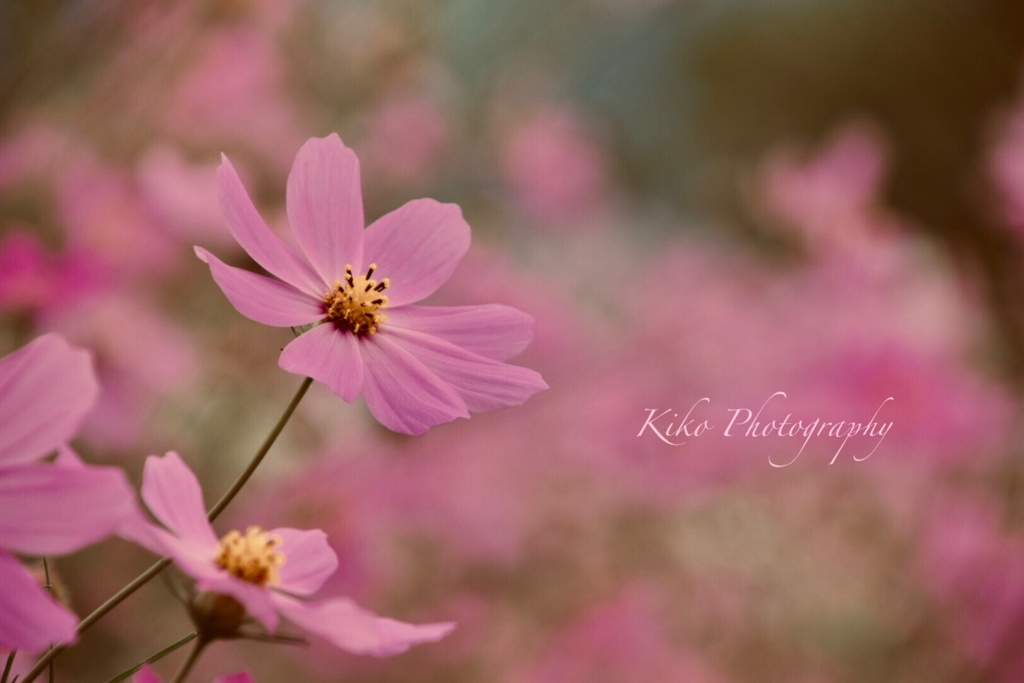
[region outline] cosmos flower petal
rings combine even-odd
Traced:
[[[367,365],[364,380],[364,396],[371,413],[380,423],[396,432],[418,435],[424,433],[433,426],[451,421],[460,417],[470,417],[465,404],[456,391],[405,350],[380,333],[370,341],[362,344],[363,355]]]
[[[222,163],[217,172],[217,178],[221,210],[231,234],[248,255],[267,271],[285,282],[315,298],[328,288],[311,266],[269,228],[256,209],[231,163],[226,156],[222,156]]]
[[[339,598],[313,603],[301,602],[279,594],[273,597],[283,615],[301,627],[324,638],[336,646],[352,653],[379,656],[388,656],[398,654],[417,644],[437,641],[449,634],[455,627],[455,623],[437,623],[414,625],[378,616],[360,607],[348,599]]]
[[[422,363],[434,374],[457,391],[470,411],[479,412],[493,410],[520,404],[530,397],[548,387],[539,374],[527,368],[506,364],[468,351],[441,339],[423,333],[399,329],[389,329],[388,338]]]
[[[207,518],[201,487],[196,477],[176,452],[170,451],[163,457],[149,456],[145,463],[141,496],[152,514],[177,536],[197,547],[210,548],[211,555],[219,542]]]
[[[533,335],[533,317],[509,306],[493,304],[488,305],[449,307],[419,306],[406,306],[388,310],[388,329],[400,328],[425,333],[444,340],[473,353],[495,360],[502,361],[517,355],[529,344]]]
[[[361,270],[364,224],[359,162],[354,152],[345,146],[336,133],[324,138],[313,138],[307,141],[298,152],[287,183],[286,207],[292,229],[307,258],[327,284],[343,279],[346,265],[352,265],[356,271]]]
[[[46,555],[68,553],[95,542],[115,532],[134,507],[134,493],[122,471],[111,467],[74,467],[51,464],[34,464],[0,470],[0,506],[5,512],[0,518],[0,547],[25,554]]]
[[[347,401],[351,402],[357,398],[364,385],[364,364],[360,347],[354,335],[342,332],[329,323],[315,327],[293,340],[285,347],[279,359],[279,366],[288,372],[310,377],[325,384],[333,391]]]
[[[278,569],[279,582],[276,587],[281,590],[296,595],[310,595],[320,589],[325,581],[336,571],[338,564],[337,556],[327,542],[326,535],[322,530],[301,530],[289,528],[274,529],[270,534],[280,536],[282,540],[281,551],[287,559],[284,565]]]
[[[367,228],[365,238],[365,265],[377,264],[377,278],[389,278],[390,285],[386,292],[392,307],[419,301],[433,293],[450,278],[470,246],[470,228],[464,219],[460,208],[454,204],[443,204],[431,199],[418,199],[410,202],[380,218]]]
[[[37,460],[73,437],[82,421],[96,401],[99,389],[89,352],[71,346],[58,334],[45,334],[24,347],[0,359],[0,464],[9,465]]]
[[[56,643],[72,643],[76,638],[77,617],[46,594],[45,590],[15,558],[0,551],[0,616],[0,650],[23,650],[29,652],[39,652]]]
[[[323,316],[323,302],[299,290],[288,284],[242,269],[226,265],[216,257],[200,247],[195,247],[196,255],[209,265],[215,281],[235,308],[248,318],[267,325],[282,327],[299,326],[311,323]]]
[[[162,679],[156,673],[149,664],[145,664],[132,678],[132,683],[162,683]]]

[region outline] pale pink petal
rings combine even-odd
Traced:
[[[288,372],[312,378],[325,384],[333,391],[347,401],[351,402],[357,398],[363,386],[364,374],[362,354],[353,334],[339,330],[333,324],[327,323],[312,329],[293,340],[285,347],[279,359],[279,366]]]
[[[207,544],[197,543],[190,539],[183,539],[148,521],[140,510],[135,509],[134,514],[128,516],[117,530],[118,535],[143,547],[157,555],[170,557],[183,572],[196,579],[210,578],[216,579],[224,572],[214,561],[217,547]]]
[[[223,214],[232,235],[241,247],[263,268],[283,281],[316,298],[329,288],[308,263],[287,244],[271,231],[257,211],[230,161],[222,154],[222,163],[217,172],[220,202]]]
[[[223,570],[219,570],[217,574],[203,577],[197,577],[197,589],[231,596],[244,606],[248,614],[258,621],[270,632],[275,631],[279,622],[279,617],[273,598],[273,593],[266,588],[239,579]]]
[[[70,643],[76,640],[77,617],[53,600],[22,565],[13,557],[0,551],[0,642],[0,650],[23,650],[29,652],[39,652],[56,643]]]
[[[364,265],[376,264],[375,279],[389,278],[390,285],[386,292],[391,306],[399,306],[421,300],[433,293],[450,278],[469,248],[471,236],[469,226],[463,218],[460,208],[454,204],[443,204],[431,199],[418,199],[410,202],[378,219],[366,230]]]
[[[273,597],[282,614],[297,625],[327,640],[336,646],[355,654],[365,654],[377,656],[388,656],[398,654],[417,644],[437,641],[449,634],[455,627],[455,623],[438,623],[414,625],[378,616],[360,607],[348,599],[340,598],[314,603],[301,602],[278,594]]]
[[[149,664],[145,664],[132,678],[132,683],[162,683],[162,679],[155,672]]]
[[[509,306],[494,304],[490,305],[450,307],[408,306],[388,310],[387,329],[400,328],[421,332],[440,338],[466,350],[494,360],[505,360],[519,354],[532,340],[534,319],[529,315]]]
[[[0,470],[0,523],[0,547],[27,554],[46,555],[68,553],[95,542],[115,532],[133,510],[134,494],[122,471],[111,467],[78,467],[44,464],[32,464]]]
[[[396,432],[418,435],[426,432],[430,427],[469,415],[465,404],[456,391],[405,350],[378,333],[369,340],[361,343],[366,369],[364,376],[364,396],[371,413],[380,423]]]
[[[229,266],[204,249],[196,246],[195,250],[200,259],[209,264],[214,280],[234,307],[248,318],[267,325],[282,327],[299,326],[311,323],[323,317],[324,310],[322,301],[287,284],[246,270]]]
[[[337,556],[328,544],[325,533],[320,530],[301,530],[288,528],[274,529],[271,534],[280,536],[282,540],[281,551],[286,559],[284,564],[279,570],[279,583],[274,587],[294,595],[309,595],[317,591],[335,571],[338,565]]]
[[[207,517],[202,491],[197,478],[176,452],[170,451],[163,458],[149,455],[145,464],[141,494],[142,498],[153,515],[171,531],[184,541],[199,548],[210,549],[211,555],[218,542]]]
[[[344,279],[346,264],[358,270],[362,262],[364,225],[359,162],[353,151],[345,146],[336,133],[324,138],[313,138],[307,141],[298,152],[287,183],[286,206],[291,226],[300,245],[307,258],[326,283]]]
[[[522,404],[531,396],[548,387],[539,374],[531,369],[507,364],[472,353],[439,338],[405,329],[389,328],[386,333],[388,338],[419,360],[434,374],[457,391],[471,412],[479,412],[493,410]]]
[[[83,419],[95,403],[99,389],[89,352],[71,346],[58,334],[45,334],[24,347],[0,359],[0,464],[7,465],[30,462],[43,456],[74,436]]]

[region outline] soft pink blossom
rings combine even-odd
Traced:
[[[274,577],[261,583],[240,577],[218,562],[218,555],[230,533],[219,541],[207,518],[201,488],[195,476],[176,453],[170,452],[164,457],[149,456],[145,466],[141,497],[166,530],[135,518],[124,525],[122,534],[155,552],[171,557],[181,569],[195,579],[199,590],[232,597],[246,609],[247,613],[271,632],[275,631],[282,616],[349,652],[382,656],[397,654],[416,644],[436,641],[447,635],[455,626],[451,622],[414,625],[376,616],[345,598],[308,600],[337,569],[337,558],[321,530],[276,529],[266,532],[266,538],[275,539],[283,564],[279,564]]]
[[[65,554],[97,541],[115,531],[132,509],[132,493],[122,473],[114,468],[84,466],[64,445],[74,434],[95,401],[98,387],[88,352],[70,347],[59,335],[48,334],[0,360],[0,509],[5,511],[0,520],[0,642],[0,647],[38,651],[53,643],[73,642],[77,617],[47,596],[36,580],[11,553],[42,555]],[[53,463],[39,462],[40,458],[60,448],[61,456]]]
[[[310,140],[300,149],[288,181],[287,211],[301,255],[272,233],[255,208],[226,157],[218,173],[222,206],[229,229],[242,247],[277,280],[229,266],[198,246],[197,255],[210,265],[214,279],[237,310],[255,321],[280,327],[316,325],[286,346],[279,360],[282,369],[322,381],[348,402],[363,394],[371,413],[390,430],[419,435],[433,426],[478,412],[517,405],[547,386],[536,371],[503,363],[530,343],[532,318],[508,306],[425,307],[410,305],[432,294],[448,279],[469,247],[470,230],[457,206],[423,198],[408,203],[364,228],[358,159],[336,135]]]

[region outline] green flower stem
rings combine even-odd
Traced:
[[[251,477],[271,448],[313,382],[312,378],[306,377],[303,381],[296,393],[275,426],[268,435],[248,466],[225,494],[208,512],[208,518],[211,522],[225,509]],[[172,561],[168,558],[162,558],[82,620],[75,631],[80,635],[138,589],[166,568]],[[31,683],[67,646],[58,645],[50,648],[36,663],[20,682]]]
[[[137,664],[133,667],[110,679],[107,683],[117,683],[128,678],[139,671],[147,664],[151,664],[159,660],[183,646],[194,639],[198,636],[198,632],[192,632],[174,643],[155,653]]]
[[[203,638],[199,638],[190,652],[188,656],[175,676],[172,683],[182,683],[190,672],[208,643],[211,642]]]

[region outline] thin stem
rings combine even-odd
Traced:
[[[268,435],[248,466],[231,487],[213,507],[208,511],[208,520],[213,521],[225,509],[247,482],[271,448],[313,382],[312,378],[306,377],[303,381],[292,400],[275,426]]]
[[[17,651],[13,649],[8,656],[6,662],[2,675],[0,678],[0,683],[7,683],[8,679]]]
[[[44,571],[45,581],[45,585],[44,587],[51,596],[53,595],[53,588],[50,575],[47,558],[43,555],[42,560]],[[54,683],[55,679],[55,667],[54,662],[51,661],[48,666],[48,677],[49,683]]]
[[[208,520],[213,521],[227,506],[251,477],[278,437],[313,382],[312,378],[306,377],[303,381],[290,403],[253,458],[249,465],[225,494],[208,512]],[[75,631],[80,635],[98,621],[121,602],[162,571],[173,561],[165,557],[158,561],[81,621]],[[24,677],[20,683],[31,683],[47,665],[66,649],[66,645],[58,645],[50,648]]]
[[[204,638],[199,638],[196,642],[193,648],[172,681],[172,683],[183,683],[183,682],[195,664],[206,645],[210,642]]]
[[[76,633],[81,634],[104,616],[139,588],[165,569],[172,561],[168,558],[162,558],[133,580],[81,621],[76,629]],[[57,645],[50,648],[36,663],[23,679],[21,683],[31,683],[47,665],[54,661],[58,655],[66,649],[67,645]]]
[[[194,639],[198,636],[198,632],[192,632],[174,643],[155,653],[131,668],[110,679],[107,683],[117,683],[128,678],[139,671],[147,664],[151,664],[159,660],[183,646]]]

